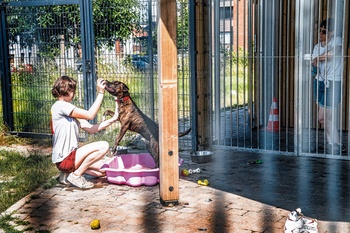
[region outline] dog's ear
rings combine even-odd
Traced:
[[[124,92],[128,92],[129,90],[128,86],[125,84],[123,84],[122,87],[122,91]]]

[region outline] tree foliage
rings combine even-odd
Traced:
[[[179,9],[177,17],[177,31],[178,49],[188,50],[189,41],[188,39],[189,37],[189,16],[188,5],[188,1],[184,0],[179,0],[178,5],[178,9]]]
[[[129,38],[133,33],[137,32],[141,29],[140,24],[143,20],[140,15],[138,11],[139,7],[139,2],[136,0],[94,0],[93,3],[93,11],[95,34],[95,41],[102,41],[104,40],[108,42],[108,45],[115,45],[109,43],[110,42],[113,42],[118,39],[123,41]]]
[[[36,43],[43,50],[46,44],[50,44],[51,50],[53,44],[59,45],[59,42],[63,35],[65,42],[75,44],[81,42],[80,28],[81,22],[79,5],[49,5],[51,6],[29,7],[9,7],[7,10],[8,37],[10,42],[15,43],[20,43],[21,47],[30,47]],[[123,41],[127,39],[136,31],[140,30],[140,18],[138,10],[138,0],[92,0],[93,10],[94,36],[95,41],[103,41],[104,45],[113,46],[116,39]]]

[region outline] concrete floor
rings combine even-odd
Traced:
[[[260,127],[251,127],[249,119],[248,109],[243,109],[243,108],[236,111],[221,111],[219,127],[214,128],[214,145],[236,148],[251,149],[262,151],[273,151],[282,154],[302,154],[307,156],[337,158],[350,160],[350,154],[348,148],[350,148],[350,143],[348,139],[348,134],[345,130],[341,132],[341,136],[342,142],[346,149],[339,154],[328,154],[323,150],[318,149],[326,146],[325,139],[325,133],[323,129],[305,128],[302,130],[297,138],[299,141],[295,143],[295,129],[281,127],[275,132],[266,130],[266,128],[263,123]]]
[[[350,233],[350,161],[337,159],[326,159],[307,157],[285,156],[264,153],[264,154],[226,150],[215,150],[212,161],[204,164],[193,164],[189,154],[184,152],[179,155],[186,161],[180,168],[195,169],[200,167],[201,173],[184,177],[180,176],[179,183],[180,196],[178,205],[165,207],[160,204],[159,191],[159,185],[149,187],[145,186],[137,187],[109,184],[105,178],[91,180],[96,184],[94,188],[87,190],[83,190],[70,186],[58,185],[52,189],[36,191],[9,208],[6,212],[30,223],[25,226],[18,225],[17,229],[25,229],[30,227],[32,232],[40,230],[48,230],[52,233],[105,232],[207,232],[220,233],[224,232],[251,233],[255,232],[276,233],[283,232],[284,224],[290,211],[300,208],[305,216],[318,219],[319,233]],[[98,230],[90,230],[90,222],[94,219],[99,219],[102,227]],[[197,179],[209,179],[209,186],[202,186],[197,184]],[[251,163],[259,159],[261,164]]]

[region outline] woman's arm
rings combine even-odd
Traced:
[[[97,84],[98,94],[96,99],[91,107],[87,110],[80,108],[76,108],[71,112],[70,116],[74,118],[90,120],[94,119],[102,103],[104,94],[105,81],[101,78],[97,80]]]
[[[86,120],[85,119],[79,120],[80,122],[80,127],[85,131],[91,134],[93,134],[106,128],[118,120],[119,114],[118,106],[116,103],[116,107],[114,116],[111,118],[96,124],[91,124]]]
[[[328,60],[334,57],[335,55],[340,54],[341,54],[342,47],[340,46],[336,46],[332,48],[324,53],[313,59],[312,64],[317,63],[317,61],[323,61]]]

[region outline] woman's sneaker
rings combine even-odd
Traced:
[[[59,176],[58,179],[59,183],[66,185],[70,184],[69,183],[69,180],[68,182],[67,178],[69,174],[70,173],[63,172],[61,171]]]
[[[346,146],[344,144],[341,144],[341,150],[344,155],[347,151],[346,148]]]
[[[94,187],[94,185],[93,183],[88,181],[82,176],[78,176],[76,175],[72,172],[73,173],[70,173],[67,179],[69,182],[78,187],[84,189],[86,189]]]

